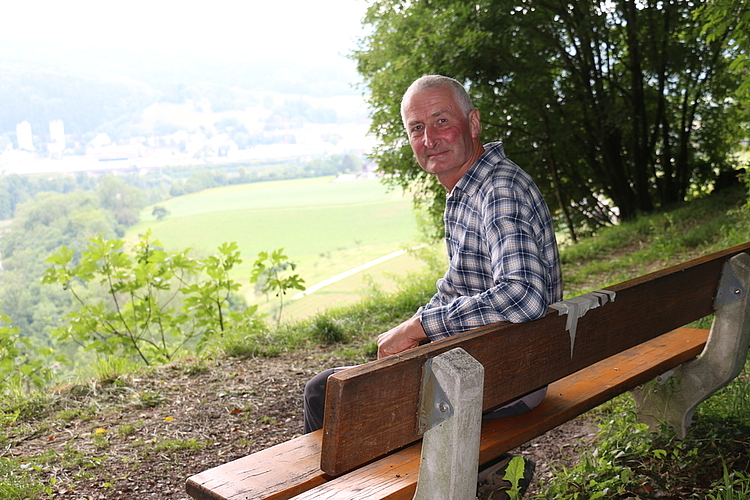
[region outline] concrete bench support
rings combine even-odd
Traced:
[[[418,484],[414,500],[475,500],[481,431],[484,367],[462,348],[456,348],[426,361],[423,378],[420,415],[420,429],[424,431]]]
[[[725,264],[715,302],[715,315],[707,343],[700,356],[679,366],[655,381],[632,391],[640,421],[648,424],[650,428],[657,429],[663,421],[673,427],[678,437],[684,438],[698,404],[723,387],[740,374],[744,366],[750,340],[750,257],[745,252],[734,256]]]

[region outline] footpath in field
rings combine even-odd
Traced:
[[[300,299],[317,291],[325,287],[340,281],[361,272],[407,253],[407,250],[399,250],[368,262],[322,281],[310,287],[305,290],[294,295],[292,299]],[[415,250],[423,247],[426,245],[421,245],[410,250]]]

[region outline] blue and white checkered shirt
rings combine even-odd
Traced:
[[[448,196],[445,211],[446,240],[450,265],[444,277],[437,281],[437,292],[426,306],[420,309],[421,323],[429,339],[433,341],[498,321],[525,322],[543,317],[549,305],[562,299],[562,276],[554,230],[549,210],[538,188],[527,174],[505,156],[501,142],[485,144],[485,152],[463,176]]]

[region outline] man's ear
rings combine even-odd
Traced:
[[[468,117],[470,126],[471,134],[472,138],[475,139],[479,137],[481,132],[482,128],[480,117],[480,113],[478,109],[474,108],[470,112]]]

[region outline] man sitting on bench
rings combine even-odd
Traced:
[[[562,299],[562,276],[554,230],[549,210],[538,188],[527,174],[505,156],[501,142],[482,144],[480,115],[463,86],[452,78],[433,75],[420,78],[411,85],[402,98],[401,114],[416,160],[425,171],[434,175],[448,192],[444,214],[449,266],[445,276],[437,282],[437,294],[411,318],[378,337],[378,359],[427,343],[499,321],[524,322],[542,318],[546,313],[549,305]],[[305,389],[304,408],[305,433],[322,428],[326,384],[329,376],[348,367],[325,370],[309,381]],[[494,418],[523,413],[540,403],[546,391],[546,387],[488,414],[484,418]],[[480,497],[486,497],[488,487],[501,482],[506,459],[480,473]],[[533,466],[527,459],[528,472],[523,483],[528,484]]]

